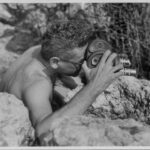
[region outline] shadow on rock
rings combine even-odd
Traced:
[[[5,38],[11,36],[13,36],[15,34],[15,30],[13,29],[8,29],[4,30],[4,31],[0,37],[1,38]]]
[[[18,33],[17,31],[11,39],[6,46],[6,49],[9,51],[15,52],[16,53],[21,54],[25,51],[31,47],[39,44],[40,42],[40,38],[34,35],[29,31],[19,31]]]

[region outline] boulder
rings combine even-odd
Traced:
[[[12,17],[10,13],[6,10],[3,4],[0,4],[0,10],[1,14],[0,12],[0,18],[11,18]]]
[[[15,26],[16,32],[15,32],[13,37],[8,43],[6,48],[10,51],[12,51],[16,53],[21,53],[21,54],[28,49],[33,46],[37,45],[41,43],[41,38],[44,33],[45,33],[46,29],[46,16],[40,9],[36,9],[29,12],[26,16],[19,24]],[[23,6],[25,10],[28,7],[24,5]]]
[[[27,108],[24,105],[21,100],[17,99],[15,96],[5,93],[0,93],[0,146],[26,146],[30,144],[34,139],[34,131],[32,127],[31,123],[29,119],[29,116]]]
[[[26,50],[31,47],[39,44],[41,39],[41,34],[43,34],[45,32],[46,28],[46,15],[40,11],[40,9],[34,7],[34,5],[30,4],[0,4],[0,9],[2,13],[0,15],[1,22],[0,25],[1,31],[0,29],[0,34],[1,38],[11,37],[7,43],[6,48],[8,50],[11,52],[13,52],[21,54]]]
[[[135,119],[127,119],[123,120],[119,119],[115,120],[105,119],[101,119],[89,117],[81,116],[76,116],[76,117],[64,119],[54,130],[53,132],[46,137],[45,138],[45,144],[48,145],[48,144],[52,146],[52,145],[63,146],[149,146],[150,144],[150,127],[143,124],[134,120]]]
[[[147,104],[149,100],[150,87],[150,83],[146,80],[139,80],[133,77],[121,77],[106,89],[101,95],[97,97],[96,101],[92,104],[86,112],[84,116],[77,116],[70,118],[65,118],[62,122],[57,124],[55,128],[51,133],[47,133],[42,142],[41,142],[43,146],[55,146],[53,145],[62,146],[134,146],[149,146],[150,140],[150,127],[142,122],[148,123],[148,112],[146,115],[145,111],[149,112],[149,108]],[[16,146],[33,145],[34,139],[34,130],[31,125],[29,118],[28,111],[24,105],[21,100],[18,99],[12,95],[5,93],[0,93],[0,146]],[[77,92],[82,88],[82,83],[74,90],[69,92],[66,97],[66,102]],[[147,100],[147,103],[142,102]]]
[[[11,31],[15,30],[14,29],[14,27],[0,23],[0,37],[1,35],[0,40],[0,81],[2,76],[3,75],[13,61],[17,59],[19,55],[14,53],[10,51],[7,51],[7,48],[6,48],[9,42],[12,38],[13,37],[10,32]]]
[[[96,99],[86,112],[85,114],[88,116],[116,119],[121,118],[119,119],[131,118],[148,123],[149,125],[150,123],[150,82],[147,80],[140,80],[134,77],[128,76],[125,76],[121,77],[113,83],[101,94]],[[65,100],[67,101],[73,97],[76,92],[78,92],[78,89],[82,89],[78,87],[79,88],[69,92],[68,93]]]
[[[6,50],[6,46],[9,41],[11,38],[12,37],[7,37],[5,38],[1,38],[0,41],[0,81],[1,79],[1,78],[12,62],[17,59],[19,55],[11,52],[9,52]]]
[[[39,44],[39,37],[36,36],[36,37],[33,35],[31,31],[27,30],[21,30],[17,32],[16,32],[12,38],[11,39],[6,46],[6,49],[11,52],[14,52],[18,54],[21,54],[31,47]]]
[[[0,38],[7,37],[13,34],[14,34],[14,27],[9,25],[4,24],[0,22],[0,30],[1,28],[0,33]]]

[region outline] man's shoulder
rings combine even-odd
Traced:
[[[38,78],[40,79],[33,80],[29,83],[24,86],[22,90],[22,95],[24,100],[28,97],[33,97],[31,96],[36,97],[39,95],[41,98],[41,95],[44,99],[45,96],[51,95],[52,91],[52,84],[50,84],[49,80],[48,80],[44,78]]]
[[[37,72],[34,74],[30,75],[26,73],[25,73],[24,88],[24,89],[31,88],[42,87],[45,88],[43,87],[50,88],[52,87],[52,83],[50,79],[50,78],[47,77],[38,72]]]
[[[27,52],[37,50],[35,51],[40,50],[41,50],[41,45],[40,44],[38,45],[33,46],[28,49],[27,49],[25,53]]]

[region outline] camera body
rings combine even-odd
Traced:
[[[87,48],[85,55],[85,59],[88,67],[91,69],[96,67],[100,61],[102,57],[106,50],[112,50],[112,48],[110,44],[104,40],[97,38],[95,40],[91,41],[91,42]],[[126,54],[120,53],[122,54],[118,54],[112,65],[114,66],[120,63],[122,63],[124,67],[125,68],[122,70],[120,70],[124,72],[124,75],[135,76],[136,76],[136,70],[131,68],[131,63]]]

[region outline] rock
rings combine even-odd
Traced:
[[[17,99],[15,96],[5,93],[0,93],[0,146],[17,146],[28,145],[33,139],[34,141],[34,131],[31,125],[31,123],[29,119],[29,116],[27,108],[24,105],[21,100]]]
[[[9,37],[5,38],[1,38],[0,41],[0,81],[2,77],[5,72],[13,61],[17,59],[19,55],[11,52],[9,52],[6,50],[6,46],[9,41],[11,38],[12,37]]]
[[[93,106],[94,111],[99,111],[99,113],[102,112],[102,114],[113,119],[120,118],[133,118],[137,120],[147,122],[145,123],[150,123],[150,82],[147,80],[139,80],[133,77],[121,77],[121,78],[108,87],[110,88],[105,90],[103,94],[101,94],[93,104],[92,106]]]
[[[1,24],[0,22],[0,27],[1,29],[0,34],[2,37],[6,37],[7,36],[11,37],[9,41],[6,46],[6,49],[12,52],[18,53],[22,53],[26,50],[31,47],[39,44],[41,40],[41,36],[46,30],[46,15],[39,9],[34,7],[34,5],[30,4],[8,4],[8,9],[4,4],[0,4],[0,10],[2,10],[2,14],[0,14],[0,17],[5,21],[0,21],[6,24]],[[12,10],[12,12],[10,15],[9,10]]]
[[[120,118],[120,119],[131,118],[148,123],[149,125],[150,123],[150,82],[147,80],[138,80],[137,78],[129,76],[125,76],[121,77],[113,83],[101,94],[100,94],[91,106],[86,113],[86,115],[91,116],[98,117],[115,119]],[[68,99],[72,98],[76,92],[76,90],[72,90],[74,91],[71,91],[67,94],[66,99],[68,102]]]
[[[46,29],[46,18],[45,14],[37,10],[29,13],[26,17],[20,24],[15,27],[15,32],[12,38],[8,43],[6,47],[7,50],[17,53],[21,54],[28,49],[33,46],[37,45],[41,43],[41,38],[44,33],[45,33]]]
[[[31,47],[40,44],[38,43],[39,41],[39,37],[35,37],[31,31],[27,30],[21,30],[17,32],[16,32],[12,38],[11,39],[6,46],[6,49],[9,51],[14,52],[20,54],[21,54]]]
[[[1,28],[0,32],[0,36],[1,38],[5,36],[5,37],[10,35],[11,33],[14,34],[14,27],[9,25],[5,25],[2,23],[0,23],[0,30]]]
[[[6,50],[8,49],[6,48],[10,40],[12,39],[13,35],[9,34],[11,33],[9,32],[14,30],[14,27],[0,23],[0,37],[1,35],[0,42],[0,81],[2,76],[3,75],[13,61],[17,59],[19,55],[10,51]]]
[[[131,145],[137,146],[135,145],[142,146],[146,146],[150,145],[150,127],[143,124],[132,119],[124,119],[126,120],[117,119],[119,120],[101,119],[96,118],[81,116],[76,116],[76,117],[64,119],[54,130],[51,137],[51,141],[48,142],[52,144],[50,145],[69,146],[133,146]]]
[[[0,10],[1,14],[0,12],[0,18],[11,18],[12,17],[10,13],[6,10],[3,4],[0,4]]]

